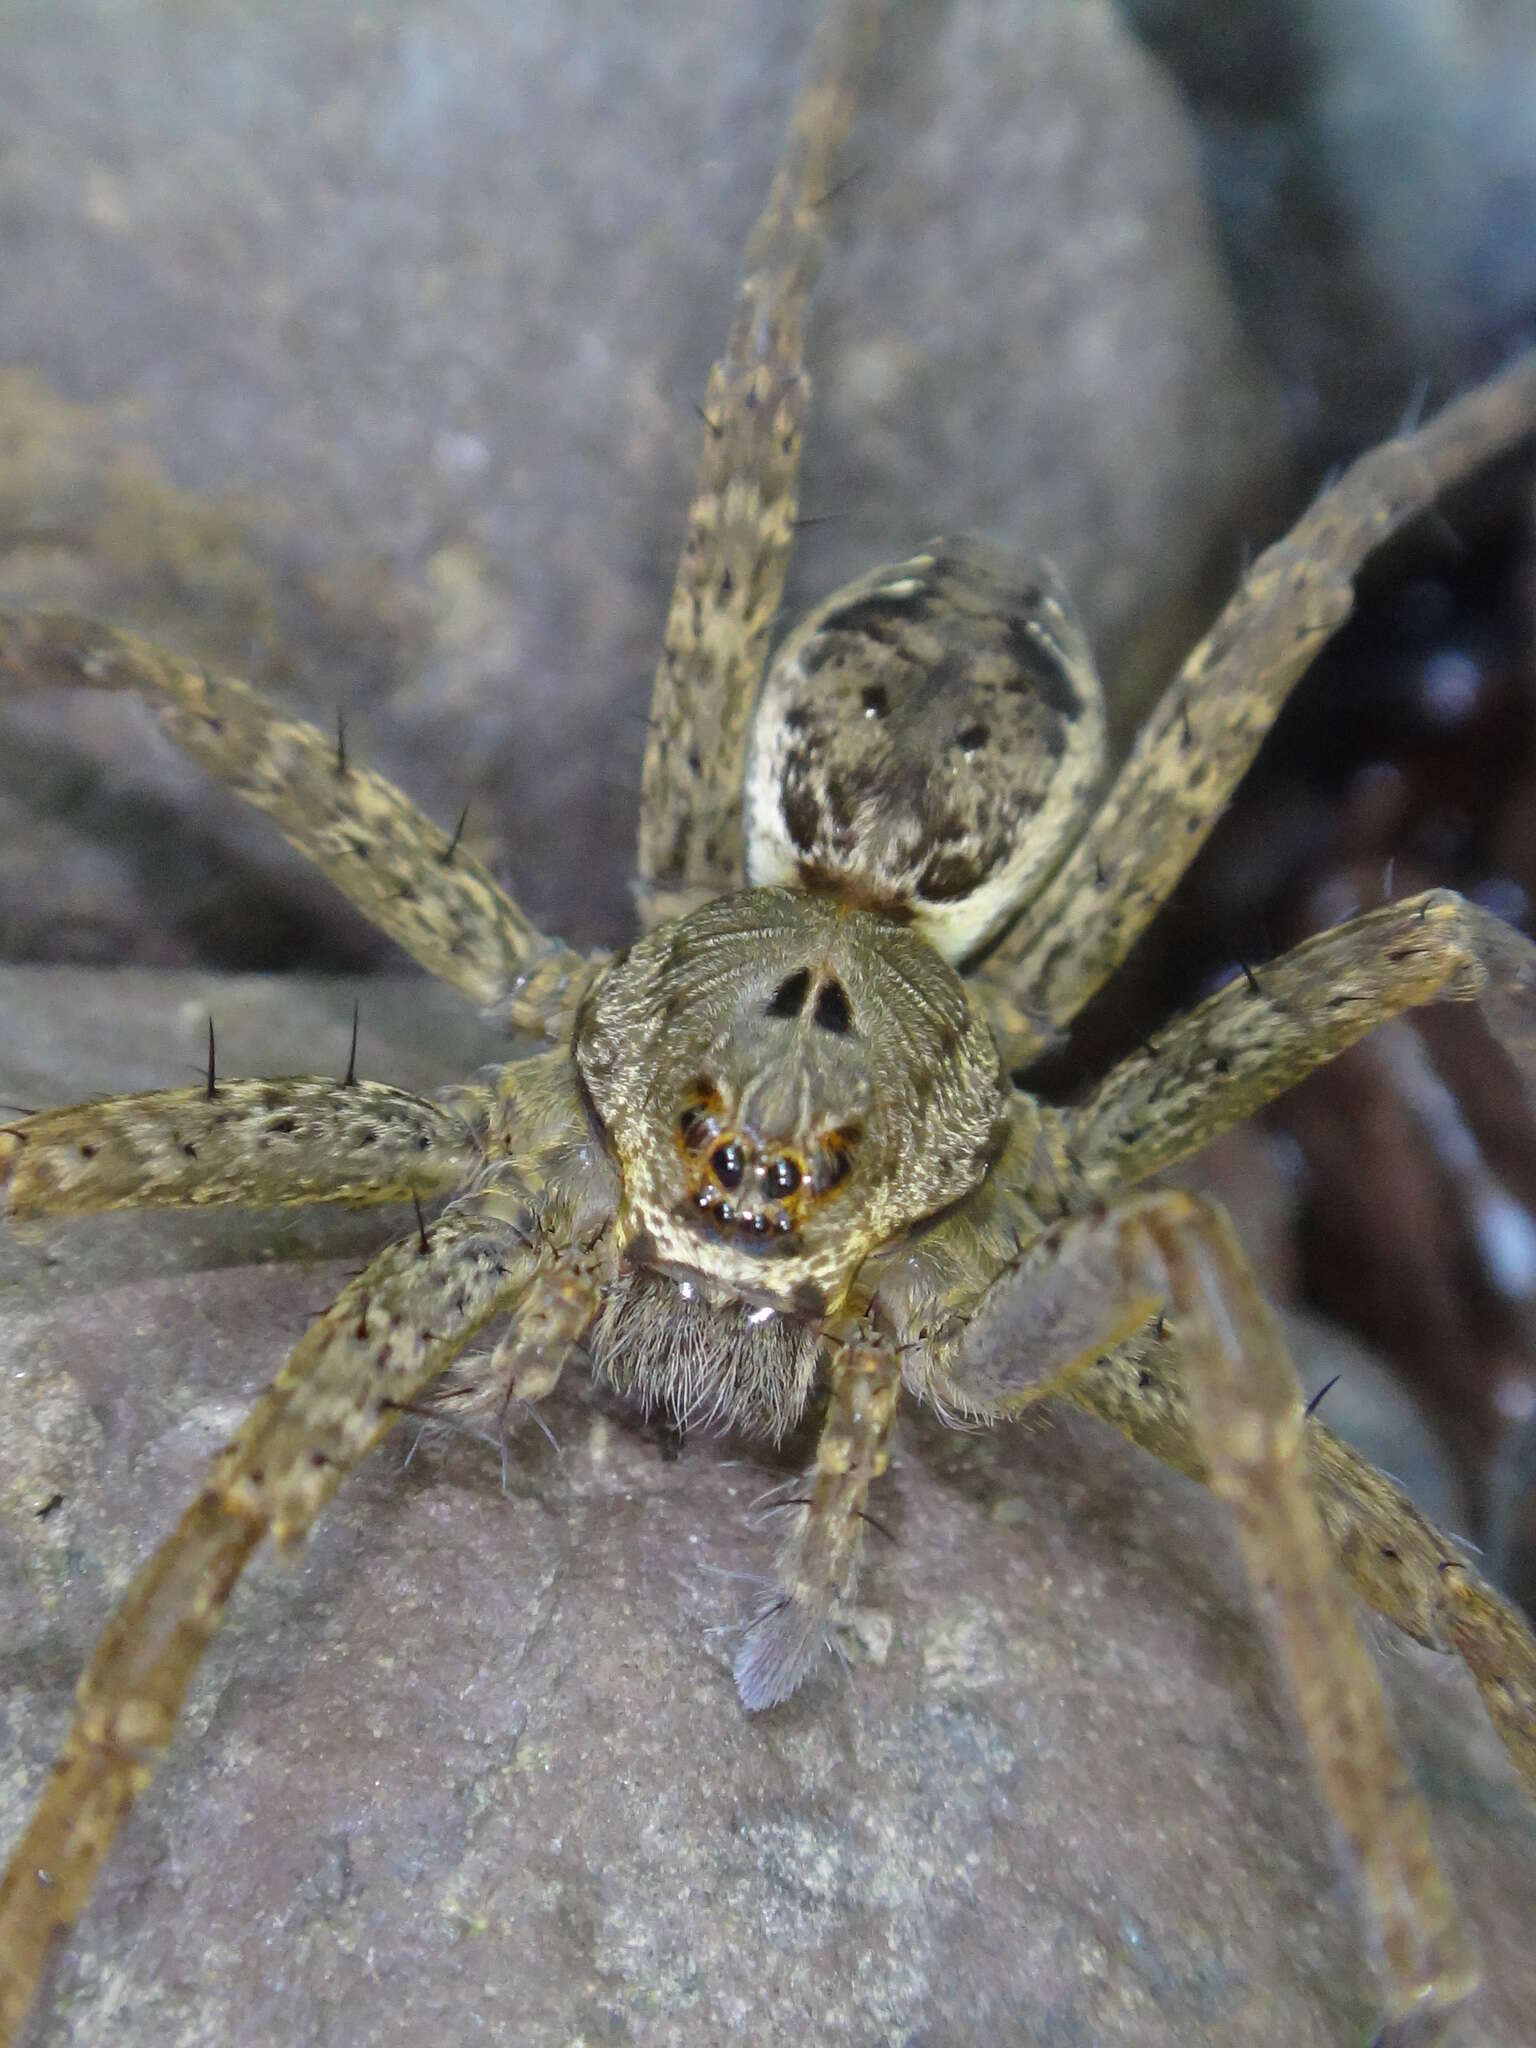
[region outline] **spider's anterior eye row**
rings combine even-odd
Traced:
[[[733,1192],[739,1188],[744,1177],[745,1163],[741,1147],[733,1140],[720,1145],[711,1155],[710,1165],[717,1181],[728,1191]]]

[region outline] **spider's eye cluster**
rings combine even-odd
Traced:
[[[715,1084],[702,1081],[691,1090],[676,1118],[676,1134],[690,1170],[687,1209],[694,1219],[747,1244],[766,1248],[794,1240],[812,1203],[842,1185],[851,1171],[853,1149],[861,1133],[856,1125],[844,1126],[819,1138],[809,1149],[781,1140],[762,1144],[750,1132],[734,1127]]]

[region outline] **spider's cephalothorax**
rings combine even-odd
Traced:
[[[0,1191],[12,1220],[154,1204],[415,1201],[418,1217],[313,1320],[160,1549],[140,1569],[83,1677],[61,1757],[0,1885],[0,2048],[21,2028],[53,1938],[72,1923],[175,1718],[226,1601],[263,1540],[299,1541],[359,1459],[420,1405],[480,1331],[505,1324],[489,1361],[498,1415],[547,1393],[573,1355],[643,1401],[781,1434],[818,1394],[825,1403],[813,1468],[785,1511],[771,1592],[743,1632],[734,1672],[745,1705],[768,1707],[798,1687],[855,1601],[868,1495],[885,1470],[900,1394],[992,1421],[1053,1395],[1085,1407],[1231,1503],[1249,1576],[1265,1593],[1320,1785],[1356,1865],[1390,2015],[1418,2023],[1453,2010],[1478,1980],[1344,1582],[1415,1639],[1463,1658],[1525,1783],[1536,1790],[1536,1639],[1457,1547],[1308,1413],[1281,1336],[1221,1210],[1152,1178],[1388,1018],[1418,1003],[1470,999],[1536,1086],[1536,946],[1486,911],[1442,892],[1385,903],[1221,990],[1162,1030],[1069,1109],[1047,1109],[1011,1082],[1125,959],[1200,847],[1300,673],[1351,609],[1353,575],[1374,547],[1493,455],[1536,436],[1536,359],[1528,359],[1356,464],[1262,557],[1182,668],[1101,797],[1104,710],[1080,630],[1053,576],[976,542],[940,543],[835,595],[792,636],[760,692],[789,553],[808,400],[803,318],[880,0],[844,0],[824,26],[764,213],[749,242],[735,320],[706,392],[698,476],[656,679],[643,780],[638,895],[647,935],[597,964],[538,931],[482,863],[383,779],[243,685],[80,617],[0,611],[0,689],[57,684],[140,692],[176,743],[264,813],[419,964],[546,1049],[427,1100],[356,1076],[229,1082],[209,1062],[205,1084],[25,1115],[0,1133]]]
[[[652,1279],[628,1282],[600,1323],[593,1358],[617,1385],[687,1416],[700,1411],[777,1434],[797,1420],[810,1391],[822,1327],[838,1317],[869,1253],[980,1187],[1007,1134],[1010,1092],[995,1042],[957,975],[921,939],[877,916],[827,900],[769,888],[722,898],[642,939],[603,968],[577,1019],[575,1064],[623,1178],[617,1240],[627,1267]]]
[[[780,889],[726,897],[640,941],[603,970],[578,1019],[575,1060],[624,1176],[621,1242],[631,1261],[683,1274],[741,1301],[823,1317],[840,1311],[861,1264],[873,1249],[979,1187],[1002,1143],[1010,1094],[996,1045],[956,974],[921,940],[875,915]]]

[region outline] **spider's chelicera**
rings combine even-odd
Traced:
[[[72,1921],[174,1721],[192,1674],[244,1565],[264,1539],[300,1540],[358,1459],[433,1392],[478,1330],[505,1321],[484,1380],[497,1407],[547,1394],[578,1347],[611,1386],[669,1414],[777,1437],[824,1402],[816,1459],[735,1667],[744,1704],[763,1709],[799,1686],[855,1597],[867,1494],[882,1474],[900,1394],[965,1418],[1003,1419],[1051,1395],[1083,1405],[1226,1498],[1272,1621],[1324,1793],[1358,1867],[1392,2019],[1450,2011],[1477,1979],[1345,1583],[1414,1637],[1463,1656],[1525,1781],[1536,1789],[1536,1645],[1523,1621],[1396,1489],[1305,1414],[1294,1371],[1223,1213],[1148,1180],[1394,1013],[1435,999],[1476,1000],[1527,1078],[1536,1080],[1536,947],[1487,913],[1445,893],[1387,902],[1210,997],[1066,1110],[1041,1104],[1016,1080],[1128,953],[1203,841],[1295,680],[1351,609],[1353,575],[1368,553],[1458,479],[1536,430],[1536,361],[1529,358],[1351,469],[1253,568],[1112,777],[1106,777],[1103,698],[1079,624],[1053,574],[978,541],[941,541],[831,597],[766,661],[789,553],[807,400],[803,316],[877,4],[850,0],[823,27],[705,401],[702,457],[658,672],[643,783],[639,939],[594,961],[539,933],[481,864],[392,787],[240,684],[78,617],[0,612],[0,681],[138,691],[181,746],[262,811],[420,964],[547,1048],[429,1100],[353,1078],[226,1082],[30,1115],[0,1135],[5,1210],[15,1219],[150,1204],[448,1201],[372,1262],[311,1327],[120,1607],[86,1673],[62,1757],[0,1887],[0,2042],[21,2026],[52,1937]]]

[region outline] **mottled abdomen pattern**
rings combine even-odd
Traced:
[[[747,855],[750,880],[838,894],[915,927],[948,959],[958,962],[984,943],[1043,882],[1077,835],[1104,766],[1104,698],[1082,628],[1056,573],[979,539],[937,540],[907,562],[879,570],[830,597],[787,641],[768,674],[751,735],[746,784]]]

